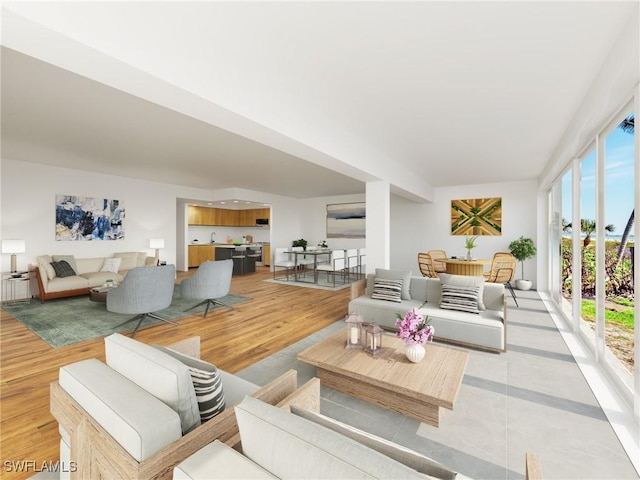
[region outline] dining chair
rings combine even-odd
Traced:
[[[346,262],[346,266],[349,278],[351,278],[351,274],[359,276],[359,261],[358,250],[359,249],[355,248],[345,250]]]
[[[293,271],[295,267],[295,262],[291,258],[291,254],[286,252],[288,252],[290,248],[283,247],[277,247],[275,250],[273,265],[273,275],[274,281],[276,278],[276,273],[278,269],[284,269],[286,274],[286,279],[288,282],[290,272],[294,272]]]
[[[317,265],[317,270],[321,271],[325,271],[327,274],[327,281],[330,274],[333,276],[333,285],[335,288],[336,282],[336,276],[339,272],[343,279],[343,284],[346,283],[346,273],[345,250],[332,250],[329,262]]]
[[[420,271],[424,277],[435,278],[439,278],[438,274],[435,270],[432,257],[429,253],[424,252],[420,252],[418,255],[418,263]]]
[[[509,252],[496,252],[493,257],[490,271],[484,274],[486,283],[502,283],[510,292],[517,307],[519,307],[511,282],[515,273],[516,263],[516,258]]]
[[[446,251],[442,250],[430,250],[427,252],[431,257],[435,272],[438,273],[446,272],[446,264],[440,259],[446,259],[447,257]]]
[[[232,259],[226,259],[228,260],[208,261],[202,263],[191,277],[185,279],[180,283],[181,298],[203,300],[185,311],[189,311],[202,305],[207,305],[202,317],[206,317],[209,309],[211,305],[218,305],[233,308],[218,300],[229,293],[231,284],[234,263]]]
[[[366,266],[366,248],[359,248],[358,251],[358,267],[359,275],[361,276],[365,274],[367,269],[363,268]]]

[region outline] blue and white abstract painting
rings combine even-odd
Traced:
[[[56,195],[56,241],[120,240],[124,238],[124,227],[125,211],[121,201],[69,195]]]
[[[362,203],[327,204],[327,238],[365,238],[366,228],[366,205],[363,201]]]

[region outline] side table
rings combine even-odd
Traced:
[[[30,303],[29,280],[29,271],[24,271],[22,272],[2,272],[2,305],[8,307],[13,305]],[[18,298],[21,288],[18,287],[26,285],[26,292],[27,296],[25,297]]]

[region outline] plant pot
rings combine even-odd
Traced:
[[[532,287],[532,282],[528,280],[520,279],[521,280],[516,280],[515,284],[517,289],[520,290],[530,290]]]
[[[424,358],[425,354],[425,349],[424,345],[420,344],[405,345],[405,355],[410,361],[414,363],[418,363]]]

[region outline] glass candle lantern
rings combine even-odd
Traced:
[[[362,326],[363,320],[360,314],[356,312],[349,314],[346,319],[347,327],[347,331],[346,348],[363,348],[362,337],[363,337],[362,330]]]
[[[364,351],[368,353],[373,356],[380,354],[382,350],[382,335],[383,329],[379,325],[375,324],[368,324],[363,328],[364,334]]]

